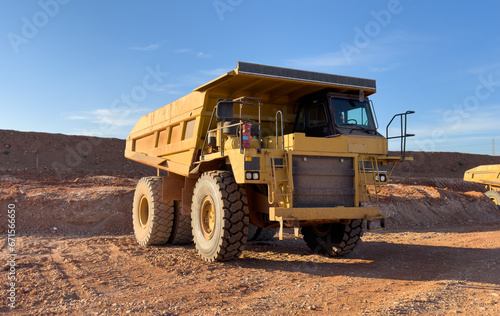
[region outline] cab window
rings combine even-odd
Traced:
[[[322,104],[316,104],[309,106],[308,110],[309,118],[308,123],[308,127],[314,127],[326,124],[327,122],[327,117],[325,109],[324,104],[320,103]]]

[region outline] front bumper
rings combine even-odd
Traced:
[[[378,207],[347,207],[340,206],[336,207],[301,208],[271,207],[269,209],[269,216],[271,221],[319,221],[330,220],[353,219],[363,219],[370,220],[374,218],[380,218],[379,209]]]

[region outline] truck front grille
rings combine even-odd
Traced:
[[[293,156],[292,162],[294,187],[293,202],[294,207],[313,207],[354,206],[354,198],[355,194],[354,183],[354,178],[355,172],[353,168],[353,158],[310,156]]]

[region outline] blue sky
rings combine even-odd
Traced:
[[[492,138],[497,138],[497,155],[500,150],[500,1],[443,1],[407,0],[359,1],[274,1],[252,0],[164,1],[112,1],[42,0],[38,1],[1,1],[0,9],[0,129],[4,129],[125,138],[139,117],[187,94],[197,87],[235,68],[237,61],[242,61],[373,79],[377,79],[377,93],[372,97],[382,131],[394,114],[410,110],[417,112],[409,118],[409,130],[418,135],[407,142],[410,150],[449,151],[492,154]],[[393,141],[390,148],[398,148],[398,143]]]

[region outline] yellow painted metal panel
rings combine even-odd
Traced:
[[[145,153],[155,148],[155,134],[151,134],[137,139],[135,145],[135,151]]]
[[[172,126],[171,130],[170,143],[170,144],[174,144],[180,142],[182,138],[182,124],[177,124],[179,125]]]
[[[464,180],[467,181],[496,186],[500,186],[500,165],[482,165],[466,171],[464,175]]]
[[[168,130],[160,130],[158,133],[158,138],[157,147],[161,147],[167,145],[168,136],[167,131]]]
[[[275,221],[280,219],[287,220],[327,220],[350,219],[362,219],[371,218],[376,216],[380,216],[378,207],[340,207],[322,208],[294,208],[272,207],[269,208],[269,216],[271,221]]]

